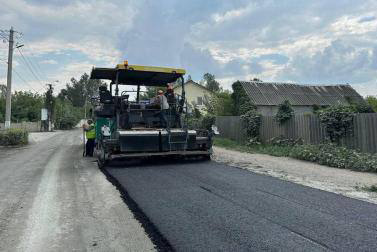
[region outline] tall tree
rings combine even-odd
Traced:
[[[16,122],[25,121],[36,121],[40,119],[41,107],[42,109],[44,101],[43,96],[29,92],[17,91],[12,95],[12,121]]]
[[[90,101],[91,97],[98,95],[98,88],[102,85],[107,85],[103,81],[99,80],[93,80],[89,79],[89,75],[85,73],[77,81],[75,78],[71,78],[70,83],[67,84],[65,89],[61,90],[58,96],[61,99],[66,99],[71,101],[72,105],[76,107],[83,107],[86,103]]]
[[[367,103],[372,107],[375,112],[377,112],[377,97],[372,96],[368,96],[366,99]]]
[[[206,87],[210,90],[214,92],[218,92],[221,91],[220,85],[219,82],[217,82],[214,75],[209,73],[205,73],[203,76],[203,79]]]
[[[7,88],[6,85],[4,85],[0,84],[0,98],[5,98],[6,96],[6,92]]]
[[[6,86],[4,85],[0,85],[0,122],[4,122],[5,116],[5,106],[6,100],[5,102],[6,98]]]
[[[157,96],[157,92],[159,89],[163,89],[160,87],[146,87],[146,92],[141,92],[140,95],[140,99],[142,100],[146,100]]]
[[[229,116],[233,115],[234,107],[234,106],[230,91],[226,90],[217,93],[214,95],[210,97],[205,97],[204,102],[206,112],[212,115],[221,116]]]
[[[251,102],[244,89],[239,81],[238,81],[232,84],[233,93],[231,95],[231,97],[233,101],[233,114],[236,115],[242,115],[246,113],[247,111],[255,109],[255,107]]]

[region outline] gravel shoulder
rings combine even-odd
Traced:
[[[231,166],[249,170],[256,173],[272,176],[299,184],[339,194],[353,198],[366,201],[377,204],[377,193],[373,192],[360,191],[357,187],[364,186],[377,185],[377,174],[371,173],[367,173],[329,167],[313,163],[285,157],[277,157],[261,154],[256,154],[244,153],[215,146],[214,148],[213,160],[217,162],[224,163]]]
[[[57,131],[49,132],[29,132],[28,141],[29,139],[29,144],[33,144],[37,143],[42,142],[51,138],[52,137],[62,134],[63,134],[69,131],[67,131],[55,130]]]
[[[123,201],[119,192],[98,168],[94,158],[83,158],[80,142],[81,130],[61,131],[49,133],[32,133],[30,136],[34,141],[30,144],[21,148],[12,148],[4,150],[0,155],[0,251],[154,251],[154,245],[151,241],[139,222],[135,219],[133,214]]]

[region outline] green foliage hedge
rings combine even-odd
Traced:
[[[75,117],[71,116],[63,116],[63,117],[56,119],[56,127],[59,129],[63,130],[67,130],[71,129],[76,125],[78,121]]]
[[[352,134],[353,124],[353,119],[355,115],[354,107],[349,106],[340,105],[336,106],[332,106],[324,109],[318,112],[319,117],[322,124],[325,125],[327,135],[332,142],[339,142],[340,139],[348,135]]]
[[[189,117],[187,122],[189,130],[190,129],[200,129],[211,130],[212,125],[214,125],[216,120],[216,117],[212,115],[205,115],[203,116],[198,117],[200,118],[193,117]]]
[[[232,84],[233,93],[231,95],[231,97],[233,101],[233,114],[236,115],[242,115],[249,111],[251,109],[255,109],[255,107],[251,102],[244,89],[239,81],[238,81]]]
[[[71,102],[66,100],[56,99],[55,112],[54,120],[55,122],[55,127],[56,129],[67,130],[71,129],[76,126],[80,119],[84,118],[84,108],[82,107],[74,107]]]
[[[28,133],[26,130],[22,129],[7,129],[9,130],[4,130],[0,131],[0,145],[5,146],[25,145],[26,144],[28,143]]]
[[[293,147],[291,151],[289,156],[295,158],[308,161],[315,162],[320,164],[338,168],[352,169],[353,170],[360,171],[377,172],[377,154],[361,153],[355,150],[349,149],[344,147],[340,147],[333,144],[323,144],[319,145],[305,145],[297,146]]]
[[[283,124],[288,121],[293,117],[294,117],[294,111],[292,107],[292,106],[288,100],[285,100],[283,103],[278,106],[278,111],[276,115],[275,114],[275,119],[281,124]]]
[[[248,138],[248,144],[250,144],[259,143],[259,139],[261,122],[261,115],[257,113],[257,111],[253,109],[248,111],[245,114],[241,115],[241,119],[246,130],[246,134]]]
[[[305,145],[297,144],[292,146],[292,140],[279,140],[271,141],[271,144],[263,145],[241,145],[229,139],[215,138],[215,145],[221,146],[227,148],[245,152],[267,154],[280,157],[283,156],[317,163],[319,164],[337,168],[349,169],[357,171],[372,172],[377,172],[377,154],[362,153],[355,150],[349,149],[344,147],[340,147],[331,143],[316,145]]]

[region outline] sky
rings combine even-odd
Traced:
[[[206,72],[213,73],[224,89],[231,89],[231,84],[237,80],[245,81],[258,78],[264,81],[291,82],[303,84],[350,84],[362,95],[377,95],[377,1],[315,0],[253,0],[192,0],[188,1],[178,0],[115,0],[101,1],[51,0],[47,1],[35,0],[0,0],[0,29],[8,31],[12,25],[17,32],[17,43],[24,46],[14,51],[14,59],[13,90],[45,91],[47,83],[54,83],[56,92],[73,77],[78,78],[85,72],[90,73],[92,67],[112,67],[126,59],[131,64],[174,67],[184,68],[194,81],[199,81]],[[7,50],[7,43],[0,41],[0,84],[6,84]]]

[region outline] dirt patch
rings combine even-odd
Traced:
[[[343,195],[377,204],[377,193],[363,191],[357,188],[365,186],[377,185],[377,174],[360,172],[329,167],[313,163],[285,157],[277,157],[261,154],[252,154],[229,150],[219,147],[214,147],[213,160],[219,162],[232,166],[275,177],[300,184],[311,187]]]

